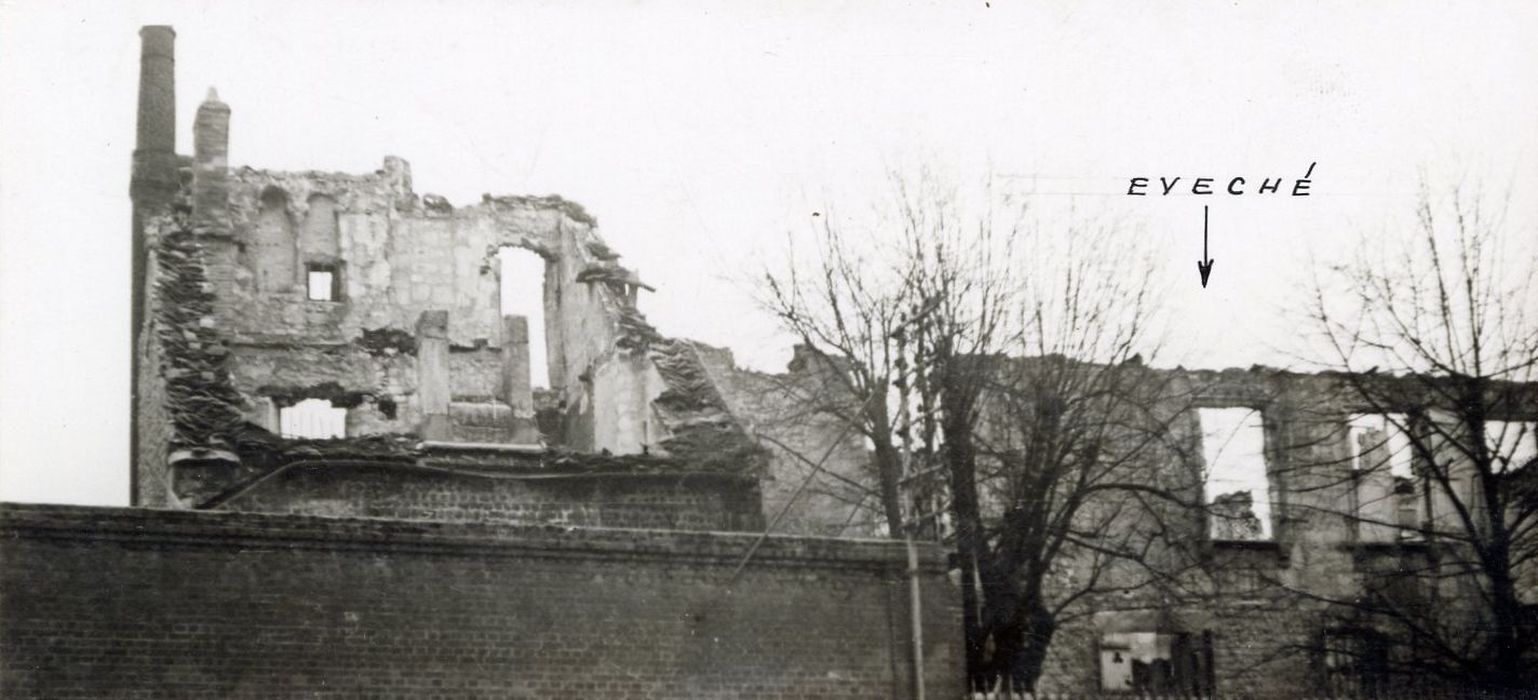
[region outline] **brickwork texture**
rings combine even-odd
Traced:
[[[884,698],[908,696],[911,681],[906,557],[899,543],[771,537],[733,578],[756,536],[656,531],[507,526],[6,504],[0,512],[0,694],[8,698],[290,698]],[[960,643],[956,604],[938,550],[920,551],[926,680],[929,697],[960,697]]]

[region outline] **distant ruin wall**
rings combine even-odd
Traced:
[[[879,500],[874,494],[870,454],[862,434],[826,410],[819,410],[842,385],[814,370],[813,361],[801,355],[791,363],[795,368],[785,373],[771,374],[737,367],[731,350],[694,343],[695,349],[734,415],[769,453],[763,487],[763,509],[769,518],[784,512],[773,531],[814,536],[871,536],[876,534],[880,516]]]
[[[90,698],[444,697],[549,698],[886,698],[910,696],[906,560],[901,544],[770,537],[733,582],[732,573],[754,543],[754,536],[650,531],[543,528],[5,504],[0,516],[0,695],[7,697]],[[959,698],[962,675],[959,612],[937,548],[920,551],[925,662],[928,697]]]

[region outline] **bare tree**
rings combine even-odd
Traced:
[[[1175,436],[1175,422],[1189,418],[1188,392],[1172,384],[1173,375],[1148,369],[1144,362],[1158,347],[1152,268],[1120,228],[1079,222],[1065,228],[1067,244],[1052,248],[1053,237],[1035,232],[1027,238],[1041,260],[1012,298],[1009,321],[991,327],[1002,355],[952,352],[949,339],[967,337],[954,317],[932,324],[955,537],[963,578],[969,666],[974,687],[990,688],[1005,680],[1020,690],[1034,688],[1056,630],[1066,621],[1099,608],[1106,595],[1167,587],[1175,594],[1177,574],[1195,561],[1173,537],[1202,505],[1200,472],[1168,468],[1171,464],[1190,464]]]
[[[903,510],[899,491],[902,467],[892,409],[900,362],[895,334],[915,293],[904,260],[872,253],[872,238],[854,240],[830,212],[818,218],[819,243],[811,262],[793,260],[784,274],[765,273],[762,302],[822,366],[816,374],[824,381],[809,395],[802,393],[808,410],[831,416],[868,440],[871,447],[871,473],[890,537],[903,537]]]
[[[952,191],[929,182],[894,179],[895,201],[883,244],[853,245],[831,216],[820,220],[821,248],[811,269],[766,276],[766,301],[787,329],[837,367],[834,391],[816,409],[840,416],[869,439],[882,505],[894,537],[906,526],[929,534],[942,530],[956,550],[962,585],[968,667],[973,687],[993,687],[1005,678],[1024,688],[1033,687],[1058,624],[1099,594],[1143,588],[1168,580],[1171,548],[1162,544],[1163,520],[1200,504],[1200,476],[1183,481],[1158,469],[1172,447],[1171,424],[1183,414],[1163,375],[1142,365],[1155,347],[1153,271],[1121,229],[1078,222],[1056,228],[1029,225],[1023,210],[986,192],[979,214],[967,214]]]
[[[1414,234],[1399,247],[1377,246],[1316,280],[1310,316],[1323,341],[1325,365],[1336,370],[1346,395],[1368,421],[1351,435],[1352,496],[1341,510],[1367,538],[1393,544],[1394,561],[1377,569],[1360,597],[1325,596],[1311,590],[1298,593],[1324,599],[1345,620],[1374,638],[1371,654],[1381,671],[1436,675],[1464,687],[1504,692],[1538,683],[1538,621],[1532,599],[1522,599],[1522,577],[1527,576],[1528,595],[1538,578],[1538,465],[1533,464],[1538,403],[1538,263],[1533,250],[1534,231],[1509,229],[1504,205],[1492,206],[1482,192],[1456,188],[1444,194],[1423,188],[1416,212]],[[1404,465],[1385,475],[1389,463]]]

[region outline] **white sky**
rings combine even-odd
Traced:
[[[1515,184],[1514,214],[1533,219],[1538,143],[1538,3],[1008,3],[927,4],[774,2],[723,4],[447,2],[72,2],[0,0],[0,500],[126,503],[129,174],[141,24],[168,23],[176,27],[180,151],[189,153],[192,112],[211,84],[232,107],[231,160],[263,168],[371,171],[390,153],[410,160],[417,189],[468,204],[484,193],[561,193],[596,214],[608,239],[657,291],[642,306],[663,332],[735,348],[740,362],[775,370],[789,357],[789,342],[755,309],[741,281],[830,200],[847,211],[883,195],[885,169],[920,162],[967,180],[995,173],[1045,211],[1065,205],[1122,216],[1149,237],[1169,278],[1168,309],[1180,323],[1164,363],[1215,366],[1281,363],[1273,350],[1296,334],[1283,319],[1312,255],[1327,259],[1407,213],[1420,172],[1439,178],[1473,175]],[[1123,197],[1131,176],[1296,177],[1317,160],[1312,197]],[[1202,291],[1195,271],[1202,203],[1212,206],[1212,284]]]

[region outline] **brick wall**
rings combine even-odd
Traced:
[[[752,535],[500,526],[7,504],[0,507],[0,696],[61,698],[136,697],[611,698],[891,698],[909,693],[906,559],[900,544],[773,537],[766,541],[733,584],[732,572],[756,539]],[[928,696],[959,697],[961,675],[958,611],[937,550],[921,551]]]

